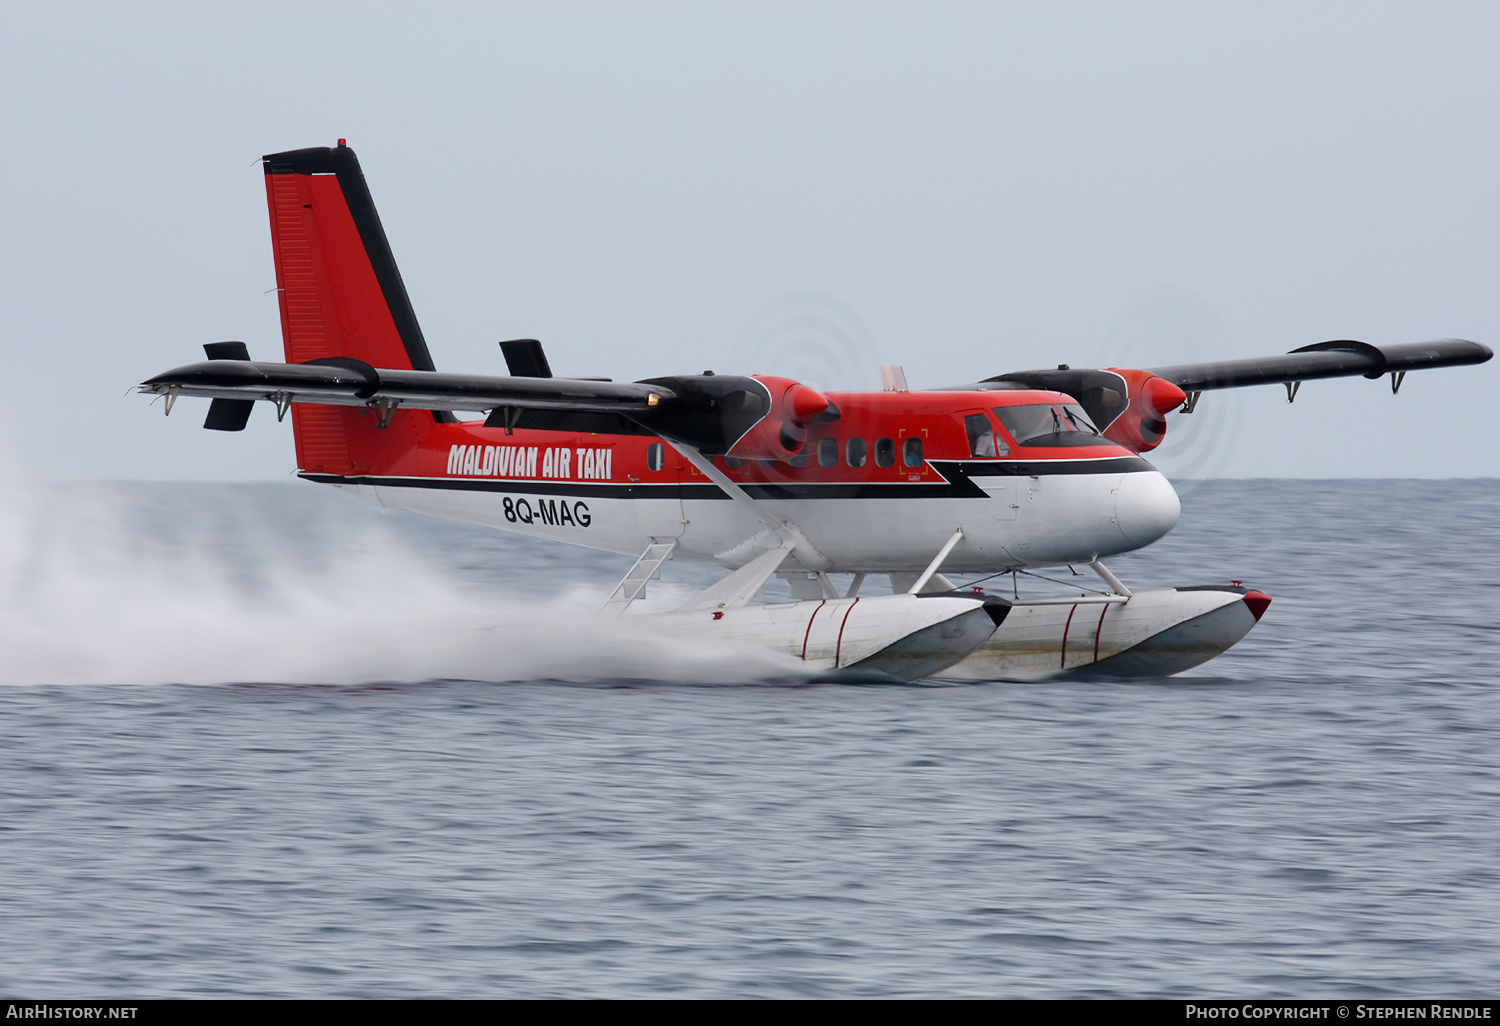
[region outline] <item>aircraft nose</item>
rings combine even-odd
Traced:
[[[1181,509],[1179,498],[1168,480],[1158,471],[1126,474],[1117,492],[1116,507],[1116,520],[1121,531],[1132,544],[1139,546],[1150,544],[1170,531],[1179,519]]]

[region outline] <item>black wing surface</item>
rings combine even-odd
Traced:
[[[1143,368],[1083,369],[1060,365],[1054,369],[1010,372],[964,387],[987,390],[1042,389],[1064,393],[1075,398],[1105,435],[1140,452],[1158,445],[1166,426],[1164,418],[1174,407],[1191,414],[1202,391],[1278,383],[1286,384],[1289,402],[1305,380],[1360,375],[1374,380],[1389,373],[1393,392],[1398,390],[1407,371],[1484,363],[1494,356],[1489,346],[1462,339],[1442,339],[1428,342],[1379,346],[1356,340],[1337,340],[1312,344],[1277,356]],[[1122,417],[1133,409],[1137,415],[1134,419]]]
[[[483,412],[506,406],[608,413],[644,412],[676,394],[662,385],[626,383],[555,377],[474,375],[412,370],[378,369],[354,358],[330,358],[294,364],[258,362],[236,359],[214,359],[179,367],[142,382],[142,392],[247,401],[262,400],[353,406],[387,405],[410,409]]]
[[[1304,346],[1285,355],[1146,368],[1152,373],[1171,382],[1187,392],[1358,375],[1372,379],[1408,371],[1482,363],[1492,358],[1493,351],[1483,344],[1461,339],[1446,339],[1427,342],[1382,346],[1351,340],[1328,341]]]
[[[555,426],[549,429],[655,434],[689,443],[707,453],[727,452],[756,425],[776,411],[769,390],[756,379],[730,375],[678,376],[622,384],[603,379],[553,377],[539,344],[530,339],[504,343],[511,376],[468,375],[424,370],[377,368],[356,358],[328,357],[293,364],[250,361],[241,342],[207,343],[209,360],[179,367],[145,380],[138,390],[167,397],[168,411],[180,395],[212,398],[206,428],[233,432],[244,428],[257,399],[275,403],[280,416],[293,403],[373,408],[381,412],[383,428],[397,409],[488,412],[487,426],[514,429],[529,412],[528,426],[540,427],[558,415],[592,417],[587,428]],[[838,416],[832,406],[826,416]]]

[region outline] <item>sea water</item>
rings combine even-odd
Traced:
[[[1165,681],[941,686],[787,684],[787,662],[760,653],[654,640],[592,616],[631,558],[555,546],[473,527],[379,512],[314,485],[55,485],[11,490],[0,513],[0,991],[22,997],[1494,997],[1500,953],[1500,481],[1216,481],[1185,489],[1183,522],[1161,543],[1110,564],[1130,587],[1243,582],[1275,596],[1266,617],[1238,646],[1204,666]],[[713,570],[670,562],[649,601],[667,607],[713,579]]]

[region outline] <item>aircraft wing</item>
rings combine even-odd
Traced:
[[[511,376],[453,374],[427,370],[377,368],[356,358],[330,357],[295,363],[252,362],[243,342],[208,343],[204,347],[209,359],[161,373],[140,384],[140,391],[165,396],[167,412],[181,395],[212,398],[205,429],[242,431],[258,399],[275,403],[280,418],[293,403],[371,408],[379,413],[378,427],[387,427],[398,410],[430,411],[438,419],[448,411],[489,412],[488,425],[512,430],[523,411],[558,411],[571,414],[612,414],[650,432],[708,453],[729,453],[754,459],[788,459],[796,453],[812,420],[838,419],[838,409],[822,394],[789,379],[703,374],[622,383],[603,379],[554,377],[536,340],[502,342]]]
[[[1381,346],[1350,340],[1322,342],[1296,349],[1285,355],[1148,368],[1150,372],[1188,392],[1276,383],[1290,383],[1330,377],[1362,375],[1373,380],[1387,373],[1398,374],[1411,370],[1482,363],[1490,359],[1494,353],[1485,345],[1461,339],[1446,339],[1427,342]]]
[[[1160,444],[1166,429],[1165,416],[1175,410],[1191,414],[1202,391],[1284,382],[1290,402],[1304,380],[1359,375],[1374,379],[1390,373],[1393,392],[1399,388],[1407,371],[1482,363],[1494,356],[1489,346],[1460,339],[1382,346],[1351,340],[1328,341],[1306,346],[1278,356],[1144,368],[1079,369],[1061,365],[1054,369],[1007,373],[967,387],[983,389],[1049,389],[1074,397],[1106,437],[1136,452],[1147,452]]]
[[[664,400],[675,398],[675,392],[665,386],[570,378],[485,376],[409,370],[376,369],[355,359],[331,358],[296,364],[255,362],[241,359],[215,359],[179,367],[144,381],[139,388],[142,392],[247,401],[263,399],[346,406],[387,405],[411,409],[482,412],[505,406],[576,411],[621,413],[644,412]]]

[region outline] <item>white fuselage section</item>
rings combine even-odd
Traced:
[[[946,571],[976,572],[1087,561],[1140,548],[1167,533],[1177,521],[1181,506],[1168,480],[1153,469],[1121,473],[1056,473],[1061,460],[1037,461],[1037,474],[974,479],[983,494],[970,497],[859,497],[759,498],[757,504],[774,518],[795,526],[826,563],[804,569],[837,572],[913,572],[922,570],[956,530],[964,534],[943,565]],[[420,479],[363,479],[357,492],[389,509],[436,515],[555,541],[637,555],[653,539],[678,541],[677,556],[737,568],[780,542],[761,516],[718,490],[699,486],[689,496],[624,484],[568,484],[522,480],[465,488],[459,481],[431,488]]]

